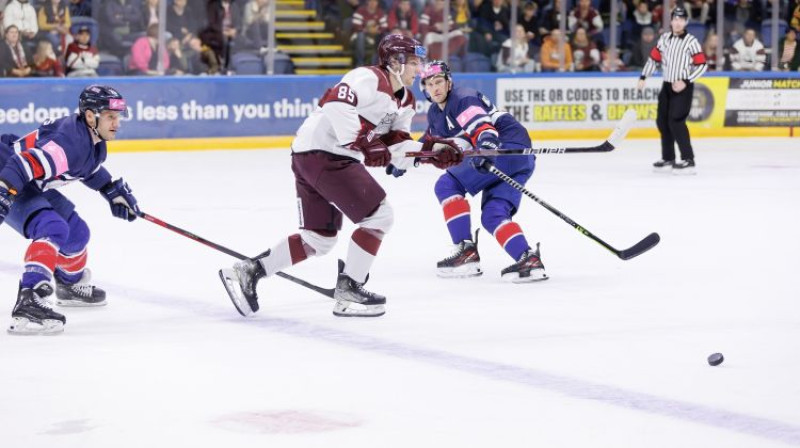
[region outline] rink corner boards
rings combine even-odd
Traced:
[[[247,137],[187,138],[119,140],[108,143],[111,152],[189,151],[220,150],[288,149],[291,145],[294,136],[252,136]],[[740,128],[695,128],[691,130],[693,137],[702,138],[707,137],[711,138],[772,137],[800,137],[800,129],[785,127],[742,127]],[[595,129],[573,130],[546,130],[529,132],[533,142],[544,140],[601,140],[608,136],[610,129]],[[658,131],[654,128],[637,128],[630,131],[628,138],[658,138]],[[420,134],[412,134],[413,138],[418,138]]]

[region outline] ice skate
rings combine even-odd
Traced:
[[[246,317],[254,313],[259,310],[258,298],[256,290],[258,281],[267,275],[259,259],[268,256],[270,252],[269,250],[253,259],[245,259],[235,263],[233,269],[223,269],[219,271],[220,277],[233,303],[237,310],[241,315]]]
[[[106,292],[98,287],[90,284],[91,278],[91,270],[85,269],[81,278],[77,283],[71,284],[63,283],[56,275],[56,302],[59,306],[80,307],[102,306],[106,305]]]
[[[695,167],[695,163],[693,159],[688,159],[675,163],[672,168],[672,173],[676,175],[696,175]]]
[[[33,289],[20,287],[16,304],[12,312],[12,322],[7,331],[12,334],[27,335],[49,335],[61,333],[66,322],[66,317],[52,309],[46,298],[54,292],[50,283],[42,282]]]
[[[656,161],[653,165],[654,172],[661,173],[670,173],[672,168],[675,164],[675,160],[662,160],[664,159]]]
[[[345,274],[339,273],[333,299],[336,300],[333,311],[334,315],[342,317],[377,317],[385,314],[385,308],[386,298],[382,296],[366,290],[363,283],[357,282]]]
[[[539,246],[538,242],[535,250],[530,249],[523,253],[518,262],[509,266],[501,271],[501,277],[506,280],[516,283],[525,283],[545,280],[549,278],[546,274],[540,257]]]
[[[477,249],[478,233],[476,230],[475,242],[468,240],[462,241],[454,246],[452,254],[448,257],[438,262],[437,263],[437,276],[445,278],[462,278],[479,276],[483,274],[480,267],[480,257]]]

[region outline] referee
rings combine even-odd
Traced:
[[[671,12],[671,32],[664,33],[659,39],[657,45],[653,48],[641,74],[637,89],[644,89],[645,79],[655,71],[657,64],[661,64],[664,81],[659,96],[656,122],[661,136],[662,158],[653,164],[657,171],[670,170],[674,173],[694,174],[695,161],[686,120],[689,114],[693,97],[694,83],[707,69],[706,59],[699,42],[693,35],[687,33],[688,14],[684,6],[678,6]],[[675,162],[675,142],[677,142],[682,160]]]

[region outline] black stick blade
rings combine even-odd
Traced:
[[[650,234],[642,240],[630,248],[617,252],[617,255],[623,260],[628,260],[640,255],[656,246],[660,241],[660,236],[655,232]]]

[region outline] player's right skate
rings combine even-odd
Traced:
[[[266,272],[260,260],[270,254],[269,250],[253,259],[245,259],[235,263],[233,269],[222,269],[219,271],[220,277],[233,303],[237,310],[241,315],[246,317],[254,313],[259,310],[258,298],[256,289],[258,281],[262,278],[266,276]]]
[[[29,335],[49,335],[61,333],[66,322],[66,318],[62,314],[55,312],[45,298],[53,293],[53,288],[48,282],[42,282],[33,289],[20,287],[16,304],[12,312],[12,322],[7,331],[12,334]]]
[[[477,247],[478,235],[477,230],[475,236],[475,241],[468,240],[462,241],[454,246],[452,254],[446,258],[437,263],[437,276],[445,278],[459,278],[479,276],[483,274],[480,267],[480,258]]]
[[[364,284],[356,281],[343,273],[339,273],[333,299],[337,301],[333,310],[334,315],[342,317],[377,317],[385,314],[385,307],[386,299],[385,297],[369,291],[364,288]]]
[[[537,243],[535,250],[531,249],[527,250],[520,258],[517,263],[511,265],[501,271],[501,276],[504,280],[508,280],[514,283],[523,283],[547,280],[549,277],[545,274],[544,266],[540,258],[539,243]]]
[[[102,306],[106,305],[106,292],[100,288],[90,284],[91,278],[91,270],[85,269],[81,278],[77,283],[71,284],[67,284],[63,282],[56,276],[55,280],[56,286],[56,303],[61,306],[83,307],[96,306]]]

